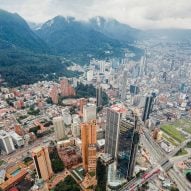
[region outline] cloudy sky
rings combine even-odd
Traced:
[[[53,17],[58,15],[69,16],[73,16],[81,20],[86,20],[94,16],[101,16],[114,18],[122,22],[130,25],[134,27],[145,29],[150,28],[191,28],[191,0],[0,0],[0,8],[12,12],[16,12],[26,19],[26,20],[39,23],[44,22]]]

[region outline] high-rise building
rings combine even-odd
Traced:
[[[92,120],[95,120],[96,118],[96,105],[95,104],[91,104],[89,103],[83,107],[83,122],[88,122]]]
[[[102,105],[102,87],[98,86],[96,90],[96,103],[97,107],[101,107]]]
[[[65,136],[65,126],[63,117],[60,116],[58,117],[53,118],[53,122],[54,128],[56,139],[57,141],[63,139]]]
[[[71,127],[72,135],[75,137],[80,137],[80,125],[81,119],[80,121],[79,115],[75,114],[73,116],[72,114],[73,121]]]
[[[144,110],[143,114],[142,119],[144,122],[148,119],[149,119],[150,114],[152,111],[154,103],[154,96],[150,95],[151,96],[147,96],[145,102]]]
[[[106,62],[103,60],[99,61],[98,61],[100,69],[100,73],[104,73],[105,71],[105,66]]]
[[[93,77],[93,70],[89,70],[88,72],[87,70],[87,81],[92,81]]]
[[[107,116],[106,123],[105,140],[105,153],[111,154],[110,155],[114,158],[116,158],[117,154],[117,145],[118,141],[119,127],[121,117],[126,113],[126,111],[124,107],[119,105],[114,105],[109,108],[107,108]]]
[[[67,125],[71,125],[72,120],[71,116],[70,111],[64,111],[63,109],[62,113],[65,125],[66,124]]]
[[[122,84],[121,89],[122,87],[121,92],[121,100],[125,101],[127,96],[127,82],[128,72],[126,69],[123,73]]]
[[[117,159],[116,157],[117,165],[117,170],[120,175],[121,176],[125,178],[130,178],[134,175],[133,174],[135,163],[135,158],[137,151],[139,139],[139,126],[137,118],[134,116],[126,116],[120,120],[119,129],[118,141],[117,152]]]
[[[32,154],[36,170],[38,178],[41,179],[43,179],[45,181],[49,179],[50,179],[50,178],[53,174],[51,163],[49,156],[49,152],[47,147],[37,147],[32,150]]]
[[[68,86],[69,84],[67,79],[64,79],[60,81],[61,93],[62,96],[68,96]]]
[[[82,150],[83,168],[84,168],[86,172],[96,171],[96,121],[94,120],[91,121],[86,123],[82,123],[81,126],[81,134],[82,146]]]
[[[63,81],[62,79],[60,83],[61,87],[61,95],[65,97],[71,96],[75,96],[76,94],[74,89],[69,83],[67,79],[63,79]]]
[[[12,139],[14,144],[19,147],[23,146],[24,144],[24,139],[14,131],[10,131],[9,134],[10,135]]]
[[[110,154],[114,160],[113,176],[108,174],[108,177],[114,177],[109,181],[112,182],[123,182],[124,179],[129,179],[132,177],[134,169],[135,163],[135,159],[137,151],[139,139],[139,132],[140,124],[139,124],[136,116],[130,111],[128,112],[123,109],[118,108],[120,107],[112,106],[115,108],[109,108],[107,112],[106,132],[105,141],[105,153]]]
[[[56,104],[58,103],[58,91],[57,86],[53,86],[50,92],[50,96],[53,103]]]
[[[139,92],[139,87],[135,85],[130,85],[130,94],[133,95],[133,96],[138,94]]]
[[[6,131],[2,130],[0,130],[0,150],[2,150],[8,154],[13,153],[11,152],[15,151],[15,149],[12,138],[11,137]]]

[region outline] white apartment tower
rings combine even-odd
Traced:
[[[94,104],[90,104],[90,103],[86,105],[83,107],[83,122],[88,122],[92,120],[96,120],[96,105]]]
[[[53,118],[53,123],[54,127],[55,135],[57,141],[63,139],[65,136],[65,127],[64,120],[62,116],[57,117]]]
[[[8,154],[13,153],[11,152],[15,151],[15,149],[12,138],[11,137],[6,131],[2,130],[0,130],[0,149],[4,151]]]

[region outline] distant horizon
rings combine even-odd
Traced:
[[[114,20],[120,23],[128,26],[135,29],[144,31],[145,29],[145,31],[150,30],[150,31],[154,30],[152,31],[159,30],[191,30],[191,28],[179,28],[173,27],[169,28],[165,27],[167,28],[137,28],[133,26],[129,25],[131,24],[121,22],[118,20],[114,18],[110,17],[99,16],[99,15],[91,17],[91,18],[86,19],[82,20],[84,19],[79,19],[73,16],[67,15],[69,16],[65,15],[57,15],[44,21],[45,22],[37,22],[28,20],[19,14],[20,13],[15,12],[11,12],[7,10],[3,9],[0,8],[0,10],[2,10],[8,12],[12,14],[17,14],[21,17],[26,21],[28,25],[32,24],[36,25],[40,25],[39,26],[44,24],[49,21],[54,19],[55,18],[59,16],[64,18],[67,19],[65,18],[70,18],[70,17],[75,19],[75,21],[83,22],[87,22],[91,20],[92,18],[101,17],[99,18],[104,18],[106,20]]]
[[[105,0],[104,2],[99,0],[63,0],[65,1],[57,0],[44,0],[39,2],[38,0],[27,0],[23,2],[22,0],[5,0],[0,0],[0,9],[13,13],[17,13],[27,21],[32,23],[41,24],[59,15],[65,17],[69,16],[74,18],[79,21],[88,21],[91,17],[102,16],[100,17],[115,19],[121,23],[126,24],[134,28],[139,29],[145,30],[150,29],[191,29],[191,2],[188,0],[175,1],[173,0],[160,0],[162,1],[154,0]]]

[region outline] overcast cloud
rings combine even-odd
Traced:
[[[86,20],[94,16],[101,16],[114,18],[122,22],[130,25],[137,28],[172,28],[170,27],[179,28],[191,28],[191,0],[0,0],[0,8],[12,12],[16,12],[29,21],[40,23],[40,22],[44,22],[58,15],[69,16],[73,16],[81,20]]]

